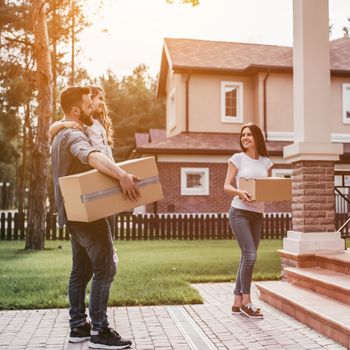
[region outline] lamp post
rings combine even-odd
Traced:
[[[24,204],[24,209],[27,210],[28,210],[29,200],[29,189],[27,186],[25,189]]]
[[[2,182],[0,182],[0,209],[3,210],[4,208],[4,183]]]
[[[8,182],[6,182],[5,187],[6,185],[5,189],[4,206],[4,210],[9,209],[10,193],[10,183]]]

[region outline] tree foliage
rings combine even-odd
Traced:
[[[194,7],[199,5],[200,4],[200,0],[179,0],[180,3],[185,4],[190,4]],[[177,0],[166,0],[167,3],[172,4]]]
[[[28,157],[25,164],[21,164],[25,158],[25,153],[31,151],[36,138],[38,121],[37,117],[38,97],[36,82],[36,58],[34,52],[33,9],[31,0],[0,0],[0,123],[1,127],[0,142],[4,147],[7,163],[5,167],[0,156],[0,168],[1,180],[11,178],[13,185],[14,174],[18,171],[17,166],[21,167],[19,174],[23,172],[28,174],[31,166],[32,157]],[[71,7],[72,0],[46,0],[45,6],[47,21],[49,45],[52,64],[53,84],[53,111],[56,118],[60,118],[58,111],[58,92],[67,85],[71,69],[70,52],[71,54],[72,20],[73,13]],[[74,13],[75,19],[74,34],[77,47],[78,35],[91,22],[85,17],[85,0],[74,0]],[[77,65],[75,72],[77,83],[88,78],[87,72]],[[23,185],[29,186],[27,175]],[[75,54],[80,54],[77,48]]]
[[[115,131],[115,147],[114,154],[117,162],[128,158],[135,147],[134,136],[136,132],[147,132],[152,128],[165,128],[165,105],[164,100],[156,98],[156,80],[149,75],[147,67],[142,64],[134,69],[133,74],[124,77],[119,81],[115,75],[110,71],[100,79],[102,87],[105,90],[107,103],[109,110],[109,114],[112,120]]]
[[[73,71],[75,84],[87,84],[92,82],[86,71],[80,67],[78,57],[80,52],[78,34],[91,23],[86,16],[86,0],[0,0],[0,146],[2,151],[0,155],[0,181],[10,181],[12,186],[16,185],[19,210],[22,214],[25,188],[29,186],[30,200],[29,216],[31,220],[27,228],[30,240],[28,248],[43,248],[43,236],[45,228],[47,171],[48,150],[47,131],[50,119],[57,119],[61,117],[57,101],[60,90],[68,85]],[[146,132],[151,128],[159,128],[165,125],[164,101],[156,99],[156,80],[149,75],[147,67],[139,65],[131,75],[118,80],[112,72],[108,72],[101,80],[101,84],[105,90],[116,137],[115,155],[117,160],[123,160],[130,156],[134,147],[134,132]],[[41,18],[39,32],[37,18],[45,14],[45,26]],[[50,208],[53,208],[52,187],[49,191]],[[41,36],[40,43],[36,40]]]
[[[72,64],[71,58],[79,52],[76,48],[72,55],[71,47],[76,46],[78,40],[77,36],[89,23],[85,16],[85,0],[0,0],[0,121],[2,127],[0,135],[0,144],[3,148],[3,152],[0,158],[0,181],[11,177],[11,186],[15,185],[13,179],[16,180],[17,193],[20,213],[22,209],[24,187],[30,185],[29,221],[27,228],[27,248],[43,249],[43,236],[45,227],[48,169],[48,129],[53,110],[56,115],[58,90],[67,85],[69,73],[73,70],[77,82],[87,76],[86,72]]]
[[[350,31],[350,16],[348,19],[347,17],[347,22],[345,26],[343,26],[342,30],[345,37],[349,37]]]

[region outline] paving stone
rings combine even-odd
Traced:
[[[196,332],[200,332],[210,345],[210,349],[229,350],[299,350],[303,349],[318,350],[324,349],[335,350],[344,350],[345,348],[319,333],[257,299],[257,293],[253,287],[253,301],[260,305],[264,313],[264,320],[253,320],[241,315],[232,315],[230,309],[233,298],[232,293],[233,285],[229,283],[212,283],[206,284],[194,285],[206,302],[202,305],[193,305],[179,306],[188,316],[195,327]],[[88,350],[88,341],[74,345],[67,342],[69,334],[68,317],[68,310],[64,309],[40,310],[0,311],[0,350],[19,350],[26,349],[35,350],[44,349]],[[123,337],[131,339],[135,350],[192,350],[179,325],[173,318],[166,306],[151,306],[137,307],[116,307],[108,308],[108,316],[111,324]]]

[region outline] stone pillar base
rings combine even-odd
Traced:
[[[288,231],[287,236],[283,241],[283,249],[278,251],[281,257],[281,265],[282,279],[285,279],[284,267],[295,267],[299,268],[316,267],[318,263],[316,255],[318,253],[339,254],[345,252],[345,244],[339,232],[309,232],[305,233],[296,231]]]
[[[283,239],[283,251],[289,252],[295,254],[308,254],[317,252],[328,253],[344,253],[345,248],[345,244],[343,238],[342,240],[340,232],[306,232],[306,233],[295,231],[287,231],[287,237]]]

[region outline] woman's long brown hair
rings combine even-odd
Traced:
[[[94,113],[94,118],[99,120],[102,124],[105,130],[106,130],[107,138],[109,146],[113,147],[114,145],[114,140],[113,135],[114,137],[114,131],[111,119],[108,115],[108,110],[106,106],[106,104],[104,104],[103,112],[100,114]],[[97,86],[90,86],[91,95],[91,99],[92,99],[100,93],[103,95],[104,101],[105,99],[105,95],[104,91],[101,87]]]

